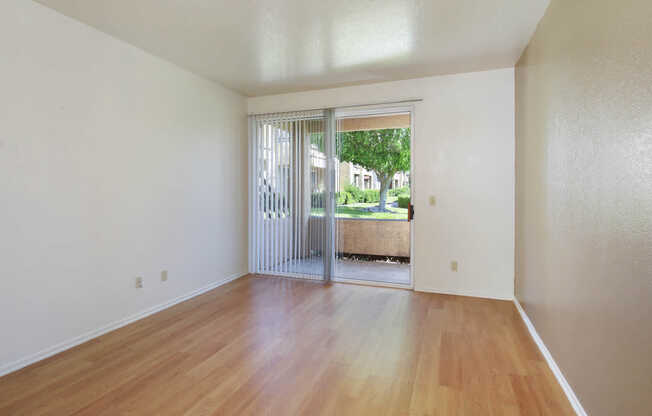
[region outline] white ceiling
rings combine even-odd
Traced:
[[[43,4],[203,76],[250,96],[410,78],[448,73],[465,72],[513,66],[534,31],[550,0],[201,0],[36,0]]]

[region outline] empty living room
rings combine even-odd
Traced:
[[[1,0],[0,5],[0,416],[36,415],[485,416],[652,416],[652,1],[643,0]]]

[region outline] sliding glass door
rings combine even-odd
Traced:
[[[335,229],[336,252],[333,280],[339,281],[370,282],[386,285],[411,286],[411,192],[412,188],[411,167],[412,112],[406,107],[359,109],[344,109],[337,112],[337,149],[335,159],[338,164],[337,169]]]
[[[323,280],[364,281],[403,286],[411,286],[410,267],[411,235],[408,214],[411,210],[411,112],[403,107],[389,109],[323,110],[250,116],[250,269],[256,273]]]

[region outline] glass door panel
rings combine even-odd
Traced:
[[[406,286],[411,285],[410,261],[411,225],[408,218],[411,196],[411,112],[342,116],[337,117],[336,161],[335,258],[334,274],[335,280],[354,281],[369,281],[386,284]]]

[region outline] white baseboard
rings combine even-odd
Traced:
[[[508,296],[504,297],[485,293],[469,291],[456,291],[433,289],[431,288],[415,286],[415,291],[420,292],[441,294],[471,297],[489,299],[509,301],[513,300],[513,296]]]
[[[587,415],[580,402],[547,348],[543,342],[529,318],[518,301],[514,296],[513,301],[530,334],[544,357],[549,367],[553,373],[567,397],[572,407],[579,416],[587,416]]]
[[[0,365],[0,377],[59,353],[134,322],[204,293],[248,274],[248,272],[234,274],[171,300],[155,306],[101,327],[43,350],[39,352],[4,365]]]

